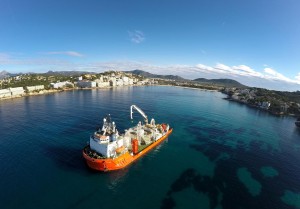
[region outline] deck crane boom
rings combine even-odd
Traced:
[[[131,105],[130,109],[131,111],[130,110],[131,118],[132,120],[133,118],[133,109],[135,109],[141,114],[144,119],[145,123],[148,124],[148,118],[146,114],[138,107],[135,105]]]

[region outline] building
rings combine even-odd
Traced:
[[[16,88],[1,89],[0,92],[0,98],[7,98],[21,96],[25,95],[25,91],[24,91],[23,87],[14,87]]]
[[[281,103],[280,110],[282,112],[287,112],[289,107],[289,105],[285,103],[283,103],[282,105]]]
[[[4,98],[11,97],[11,93],[9,89],[1,89],[0,92],[0,98]]]
[[[44,90],[44,85],[37,85],[35,86],[29,86],[25,87],[28,92],[37,91]]]
[[[88,81],[82,80],[84,81],[79,81],[77,82],[77,86],[81,88],[95,88],[97,85],[98,84],[94,81]]]
[[[66,81],[65,82],[61,82],[53,83],[50,84],[50,87],[55,88],[53,89],[63,88],[69,85],[72,86],[74,86],[73,83]]]
[[[110,86],[116,86],[117,84],[116,78],[115,77],[111,77],[109,83],[110,81]]]
[[[268,108],[272,105],[271,104],[270,102],[261,102],[260,104],[259,102],[259,107],[263,109],[270,109]]]
[[[116,85],[119,86],[123,86],[124,84],[123,80],[121,79],[119,79],[116,81]]]
[[[101,82],[96,84],[98,85],[96,86],[101,87],[109,87],[110,85],[110,83],[108,82]]]
[[[128,81],[128,85],[133,85],[134,81],[133,83],[133,79],[130,78]]]
[[[106,87],[110,86],[110,83],[108,82],[104,82],[102,77],[99,79],[97,79],[95,80],[97,87]]]
[[[16,96],[21,96],[25,94],[25,92],[23,88],[24,87],[17,87],[13,88],[9,88],[9,89],[11,93],[12,98],[13,97]]]
[[[129,85],[129,77],[126,76],[122,76],[123,84],[124,85]]]

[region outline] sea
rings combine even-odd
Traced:
[[[0,209],[104,209],[108,208],[117,209],[180,209],[283,209],[300,208],[300,129],[295,126],[295,118],[274,116],[264,111],[226,100],[226,95],[219,92],[168,86],[143,86],[139,87],[124,87],[108,89],[78,90],[46,95],[36,96],[0,101]],[[133,120],[130,119],[130,107],[134,103],[147,114],[149,119],[154,118],[159,123],[169,123],[174,129],[168,139],[140,159],[123,170],[106,173],[97,172],[88,168],[82,156],[82,148],[89,142],[89,136],[102,124],[103,118],[109,113],[120,132],[138,123],[143,118],[135,111]]]

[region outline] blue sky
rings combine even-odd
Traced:
[[[248,85],[284,90],[300,90],[300,1],[294,0],[197,0],[153,0],[149,1],[133,0],[120,1],[110,0],[63,1],[53,0],[0,0],[0,71],[5,70],[9,72],[45,72],[49,70],[80,70],[101,72],[107,70],[132,70],[136,68],[159,74],[175,74],[188,78],[204,77],[209,78],[232,78]]]

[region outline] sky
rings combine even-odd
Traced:
[[[68,70],[75,70],[101,72],[108,70],[129,70],[140,69],[153,73],[178,75],[188,79],[205,78],[232,78],[246,85],[286,91],[295,91],[300,89],[300,1],[295,0],[146,0],[27,0],[0,0],[0,72],[4,70],[12,73],[25,72],[40,72]]]

